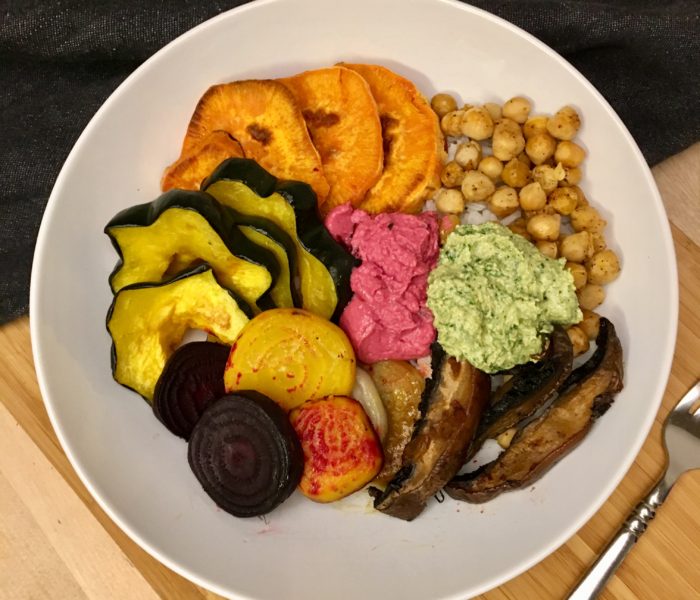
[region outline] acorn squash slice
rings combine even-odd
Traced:
[[[228,133],[241,144],[245,156],[254,159],[277,176],[308,182],[321,201],[325,200],[330,187],[324,175],[321,159],[311,139],[301,112],[293,95],[283,84],[273,80],[245,80],[216,85],[209,88],[200,99],[191,118],[183,143],[182,156],[188,155],[196,145],[214,131],[220,130]]]
[[[440,174],[445,156],[444,139],[435,113],[413,83],[388,69],[379,65],[342,63],[343,66],[356,72],[367,81],[378,108],[384,144],[384,167],[381,177],[369,191],[359,208],[371,213],[398,211],[412,213],[419,212],[428,196],[440,187]]]
[[[271,251],[254,243],[240,231],[234,220],[234,215],[208,194],[195,191],[171,190],[150,203],[137,205],[120,212],[107,224],[105,231],[112,241],[121,259],[110,277],[110,284],[114,293],[133,283],[160,282],[195,264],[205,262],[211,265],[222,285],[241,296],[248,304],[264,309],[276,307],[270,295],[280,273],[279,261]]]
[[[384,153],[383,149],[382,130],[376,104],[367,82],[357,72],[338,66],[308,71],[280,80],[294,95],[300,107],[313,142],[322,160],[324,173],[330,185],[329,197],[319,206],[326,215],[333,207],[347,203],[358,207],[368,190],[374,185],[382,174]]]
[[[210,267],[204,263],[163,283],[138,283],[120,289],[114,297],[107,316],[107,328],[112,338],[112,373],[117,382],[137,392],[151,404],[157,381],[168,359],[180,344],[185,333],[192,328],[211,332],[220,341],[229,345],[233,344],[238,334],[253,315],[251,308],[230,290],[220,285]]]
[[[356,263],[352,255],[333,239],[318,216],[316,197],[308,184],[295,181],[279,181],[253,160],[232,158],[221,164],[203,184],[203,188],[220,202],[245,215],[262,217],[271,221],[286,232],[295,241],[300,295],[303,308],[324,318],[337,320],[351,296],[350,283],[350,273]]]
[[[161,182],[161,188],[163,192],[173,189],[199,190],[202,181],[224,160],[231,157],[244,157],[243,150],[240,144],[227,133],[223,131],[215,131],[207,136],[190,151],[181,157],[174,163],[165,169]]]

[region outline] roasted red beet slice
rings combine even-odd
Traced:
[[[169,359],[156,384],[153,401],[153,409],[156,416],[172,433],[185,439],[189,438],[194,427],[208,406],[214,401],[225,395],[224,380],[224,372],[230,349],[226,346],[211,342],[193,342],[181,346]]]
[[[250,517],[268,513],[290,496],[299,483],[303,468],[303,450],[283,408],[270,399],[255,392],[243,392],[239,395],[225,396],[207,408],[192,432],[188,448],[188,461],[193,472],[206,492],[220,508],[238,517]]]

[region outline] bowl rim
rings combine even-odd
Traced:
[[[32,350],[39,389],[52,426],[69,461],[82,483],[109,518],[139,546],[167,567],[192,582],[222,596],[244,600],[257,600],[254,597],[231,591],[196,573],[151,545],[97,490],[58,423],[56,403],[51,399],[39,334],[42,326],[39,309],[43,257],[48,250],[48,229],[59,198],[63,192],[64,182],[91,131],[96,127],[117,97],[126,92],[135,79],[175,45],[180,44],[219,22],[269,4],[292,4],[298,0],[254,0],[211,17],[180,35],[158,50],[140,65],[112,92],[95,113],[78,138],[68,155],[50,193],[37,236],[31,272],[29,309]],[[517,565],[467,591],[472,595],[477,595],[497,587],[525,572],[557,550],[571,537],[582,528],[610,497],[636,459],[658,413],[671,371],[678,327],[679,291],[677,263],[671,230],[660,193],[650,169],[630,132],[612,107],[597,89],[572,65],[553,49],[531,34],[503,18],[479,8],[456,0],[419,0],[426,5],[438,2],[460,9],[493,23],[524,39],[552,58],[578,80],[607,111],[619,127],[626,141],[643,167],[645,182],[651,194],[660,227],[659,240],[671,260],[669,276],[672,284],[668,291],[671,311],[668,316],[671,325],[667,333],[658,370],[660,374],[655,388],[649,392],[655,399],[634,441],[608,483],[583,513],[566,527],[542,550],[522,558]],[[463,593],[458,595],[446,596],[442,600],[461,600]]]

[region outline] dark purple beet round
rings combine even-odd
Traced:
[[[269,398],[253,391],[240,394],[225,396],[207,408],[192,432],[188,448],[188,460],[191,468],[203,488],[219,507],[237,517],[251,517],[268,513],[289,497],[300,481],[303,468],[303,453],[300,442],[283,409]]]
[[[154,414],[172,433],[185,439],[189,438],[194,427],[208,406],[213,402],[225,395],[224,372],[230,349],[226,346],[211,342],[192,342],[179,347],[169,359],[156,384],[153,401]]]

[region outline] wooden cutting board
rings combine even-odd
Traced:
[[[96,504],[78,478],[61,449],[44,409],[34,374],[27,317],[0,327],[0,530],[0,599],[169,599],[220,598],[170,571],[132,542]],[[559,550],[522,575],[481,597],[490,600],[563,598],[662,470],[661,425],[668,411],[700,375],[700,143],[653,169],[672,224],[680,278],[680,319],[674,363],[659,416],[634,465],[608,501],[589,522]],[[684,476],[674,488],[661,512],[603,593],[604,599],[700,599],[700,471]]]

